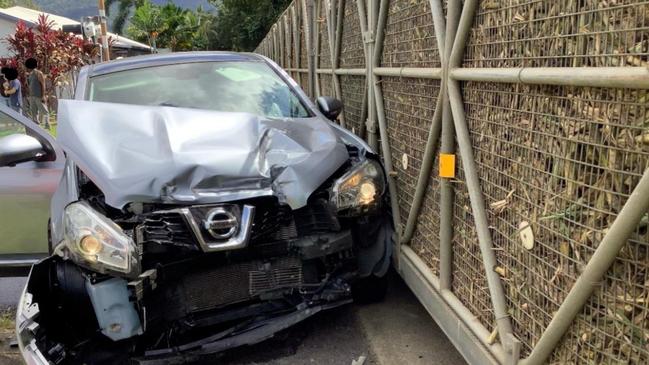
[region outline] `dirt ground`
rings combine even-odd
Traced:
[[[0,364],[7,365],[17,365],[22,364],[22,362],[17,348],[11,348],[10,345],[13,341],[14,337],[14,311],[11,309],[7,309],[0,311]]]

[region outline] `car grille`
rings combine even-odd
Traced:
[[[325,200],[320,199],[294,212],[287,206],[281,206],[275,203],[270,203],[266,200],[248,203],[255,206],[255,210],[249,243],[249,247],[257,247],[266,243],[289,240],[300,236],[340,230],[340,225]],[[149,241],[164,245],[179,246],[199,250],[199,245],[191,229],[181,214],[173,211],[164,211],[149,214],[142,224],[137,227],[137,239],[139,243]]]
[[[252,261],[228,265],[187,274],[182,279],[182,290],[184,294],[184,302],[187,312],[197,312],[211,309],[248,300],[267,292],[283,289],[298,289],[303,285],[302,263],[298,258],[286,257],[268,261]]]
[[[145,242],[149,241],[164,245],[182,246],[183,247],[198,250],[198,246],[193,234],[187,225],[186,221],[179,213],[171,212],[163,212],[149,215],[137,229],[137,242]]]
[[[294,224],[292,220],[291,208],[274,205],[257,205],[251,233],[251,244],[276,241],[281,240],[285,240],[297,237],[297,232]]]

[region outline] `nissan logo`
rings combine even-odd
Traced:
[[[203,223],[204,227],[210,234],[213,238],[224,240],[231,238],[236,234],[239,226],[239,219],[231,212],[222,207],[218,207],[209,211]]]

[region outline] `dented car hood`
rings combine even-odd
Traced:
[[[131,202],[191,203],[196,204],[222,202],[261,196],[274,195],[294,209],[304,206],[309,196],[349,158],[346,147],[329,123],[317,117],[302,119],[268,119],[245,113],[233,113],[169,107],[152,107],[70,100],[61,100],[59,106],[57,139],[65,153],[104,192],[106,204],[119,208]]]

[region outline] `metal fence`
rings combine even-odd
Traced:
[[[346,108],[340,122],[382,153],[388,173],[393,215],[398,231],[395,264],[405,280],[470,363],[610,363],[649,364],[649,78],[649,1],[627,0],[295,0],[256,50],[280,63],[313,97],[327,94],[344,100]],[[441,156],[458,156],[452,177],[439,177]]]

